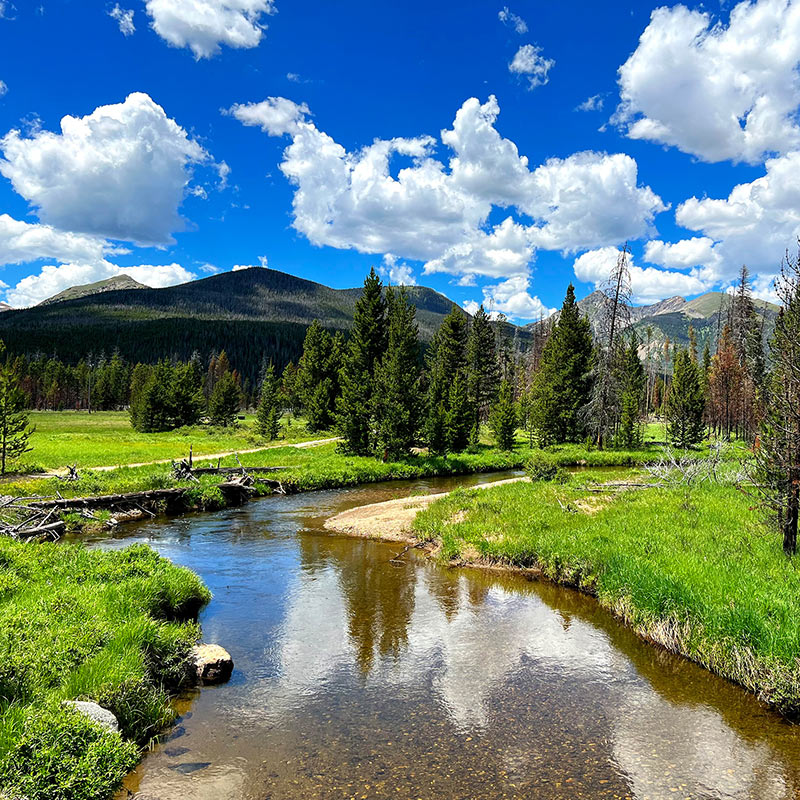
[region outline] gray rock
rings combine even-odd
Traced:
[[[201,644],[194,647],[192,654],[193,661],[198,682],[205,684],[221,683],[229,679],[233,669],[233,661],[229,653],[219,645],[211,644]]]
[[[70,701],[65,701],[64,705],[72,707],[94,722],[113,732],[120,732],[119,724],[114,714],[110,711],[93,702],[85,701],[72,700]]]

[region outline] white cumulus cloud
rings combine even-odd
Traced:
[[[495,314],[499,312],[513,318],[528,319],[546,318],[555,313],[555,309],[547,308],[538,297],[531,295],[529,291],[530,279],[526,276],[519,275],[508,279],[498,284],[486,287],[483,291],[485,308]]]
[[[797,68],[800,61],[800,4],[786,0],[748,0],[733,7],[728,24],[714,20],[710,13],[689,9],[682,5],[655,9],[634,53],[619,69],[620,105],[613,119],[631,138],[648,140],[672,146],[710,162],[725,160],[759,163],[765,154],[783,153],[800,146],[800,129],[796,113],[800,100],[800,81]]]
[[[234,106],[230,112],[245,125],[258,126],[271,135],[287,135],[292,138],[279,167],[296,188],[293,201],[294,227],[314,244],[421,261],[425,272],[446,272],[467,280],[475,274],[493,278],[529,277],[529,265],[537,248],[571,251],[613,244],[650,233],[654,216],[666,207],[650,188],[639,186],[636,161],[624,154],[580,153],[565,159],[552,159],[533,170],[512,141],[501,136],[494,125],[500,109],[494,96],[483,104],[471,97],[458,109],[452,129],[441,131],[441,142],[452,152],[448,163],[433,157],[436,140],[429,136],[379,140],[350,153],[308,119],[309,110],[284,98],[271,98],[261,103]],[[496,209],[508,209],[498,222],[489,224],[489,215]]]
[[[186,282],[195,279],[195,275],[177,263],[165,265],[140,265],[122,268],[103,259],[90,263],[70,263],[44,266],[39,273],[25,277],[6,293],[6,299],[13,307],[26,307],[34,305],[72,286],[91,283],[125,273],[135,280],[148,286],[158,288]]]
[[[134,15],[134,10],[121,8],[119,4],[116,4],[113,9],[108,12],[108,15],[118,23],[119,29],[122,34],[127,37],[135,33],[135,25],[133,21]]]
[[[383,262],[379,270],[389,281],[393,286],[413,286],[418,285],[411,266],[401,262],[392,253],[386,253],[383,258]]]
[[[252,48],[258,46],[266,27],[263,16],[277,13],[273,0],[147,0],[146,9],[152,20],[152,26],[156,33],[171,45],[180,48],[189,47],[197,59],[213,57],[219,53],[221,44],[234,48]]]
[[[209,155],[145,93],[133,93],[123,103],[100,107],[85,117],[66,116],[62,119],[60,133],[36,129],[26,136],[14,129],[1,139],[0,173],[11,181],[13,188],[34,207],[42,222],[64,230],[153,245],[172,243],[172,233],[186,228],[178,210],[190,181],[192,165],[209,161]]]
[[[586,112],[603,110],[604,104],[604,96],[597,94],[589,97],[575,108],[576,111],[581,111]]]
[[[509,70],[513,73],[526,77],[529,83],[529,90],[545,84],[549,82],[549,71],[555,64],[555,60],[546,58],[542,54],[542,48],[531,44],[526,44],[519,48],[509,66]]]
[[[6,83],[4,81],[0,80],[0,97],[3,97],[8,91],[8,87]]]

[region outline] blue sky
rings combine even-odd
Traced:
[[[784,251],[800,232],[798,85],[800,10],[787,0],[760,0],[735,6],[663,6],[644,3],[439,2],[328,3],[275,0],[0,0],[0,275],[12,306],[30,305],[66,287],[126,271],[149,285],[164,285],[259,263],[337,287],[357,286],[372,264],[393,280],[431,285],[471,309],[479,301],[522,321],[558,306],[570,279],[586,295],[602,280],[627,239],[632,251],[634,293],[640,303],[727,286],[745,261],[764,297]]]

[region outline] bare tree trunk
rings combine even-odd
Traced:
[[[793,475],[789,488],[786,511],[783,520],[783,547],[785,554],[791,556],[796,553],[797,545],[798,517],[800,509],[800,489],[798,477]]]

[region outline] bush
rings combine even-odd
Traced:
[[[526,473],[530,480],[536,482],[543,481],[564,483],[569,478],[568,474],[563,468],[559,466],[555,459],[549,457],[543,453],[538,453],[531,456],[526,463],[525,468]]]
[[[75,710],[56,706],[31,708],[27,713],[21,734],[6,758],[0,762],[0,787],[12,797],[19,796],[31,800],[94,800],[111,795],[138,760],[138,748],[134,743],[124,741],[119,734],[106,731]]]

